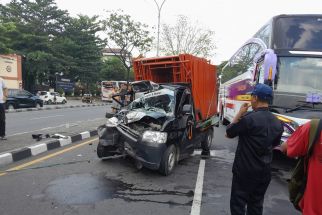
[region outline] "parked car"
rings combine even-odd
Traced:
[[[62,96],[57,92],[40,91],[39,94],[41,99],[43,100],[44,104],[60,103],[63,104],[67,103],[67,101],[66,97]]]
[[[39,96],[34,95],[31,93],[25,90],[13,89],[9,89],[8,92],[8,97],[6,103],[6,109],[13,109],[22,108],[39,107],[43,107],[43,102],[40,98]]]

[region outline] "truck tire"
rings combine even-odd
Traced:
[[[112,146],[106,147],[108,146],[103,146],[103,145],[99,143],[97,147],[97,156],[100,158],[108,157],[109,156],[113,156],[117,154],[116,152],[116,148]]]
[[[212,129],[208,129],[208,130],[202,142],[201,140],[201,145],[202,151],[206,152],[210,152],[211,147],[213,138],[213,129],[211,128]]]
[[[166,150],[163,155],[160,165],[159,172],[165,176],[166,176],[170,175],[173,171],[174,168],[176,164],[177,159],[176,158],[176,149],[174,145],[170,145]]]

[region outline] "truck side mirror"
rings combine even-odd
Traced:
[[[193,107],[189,104],[185,104],[182,109],[182,112],[185,116],[187,114],[191,114],[192,108]]]

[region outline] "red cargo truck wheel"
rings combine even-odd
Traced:
[[[208,130],[202,142],[201,140],[201,146],[202,150],[207,152],[210,151],[212,143],[213,137],[213,129],[211,128],[212,129],[208,129]]]

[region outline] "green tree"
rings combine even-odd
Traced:
[[[12,38],[17,32],[16,28],[15,23],[11,22],[5,23],[0,22],[0,54],[8,54],[14,51],[11,49],[12,39]]]
[[[42,80],[47,78],[59,71],[55,70],[55,69],[59,68],[60,60],[52,53],[53,42],[55,38],[59,36],[64,29],[69,20],[69,16],[67,11],[58,9],[54,0],[38,0],[34,1],[28,0],[12,0],[9,4],[0,6],[0,19],[2,23],[14,23],[16,27],[16,34],[11,36],[11,40],[10,49],[23,56],[23,76],[25,87],[30,90],[34,90],[35,85],[40,84]]]
[[[120,59],[127,71],[127,79],[131,78],[130,77],[130,73],[132,66],[132,52],[135,50],[143,54],[144,54],[151,49],[153,38],[148,30],[148,26],[139,22],[137,22],[131,19],[130,15],[125,14],[116,12],[113,12],[109,14],[109,16],[104,22],[104,27],[108,40],[107,46],[113,51],[115,47],[119,48],[119,52],[113,54]]]
[[[127,77],[127,70],[122,63],[119,58],[113,57],[111,57],[109,58],[103,62],[103,66],[101,71],[101,75],[100,75],[102,80],[118,80],[116,81],[125,80]]]
[[[100,39],[97,35],[98,32],[101,31],[100,23],[97,16],[90,17],[82,15],[80,15],[76,18],[71,19],[69,27],[67,26],[62,38],[58,38],[55,53],[59,54],[62,53],[67,56],[69,56],[69,62],[68,69],[72,77],[78,76],[81,81],[87,85],[90,83],[94,83],[99,80],[100,72],[102,68],[102,53],[101,51],[105,45],[104,41]]]
[[[98,38],[97,34],[101,29],[97,16],[91,17],[81,15],[72,19],[66,11],[58,9],[54,0],[12,0],[9,4],[0,6],[0,51],[4,53],[14,52],[23,56],[23,78],[26,89],[33,90],[35,85],[45,82],[54,87],[55,85],[56,74],[63,72],[65,76],[73,77],[77,77],[88,86],[88,84],[96,82],[99,78],[99,74],[101,70],[101,50],[105,46],[102,40]]]

